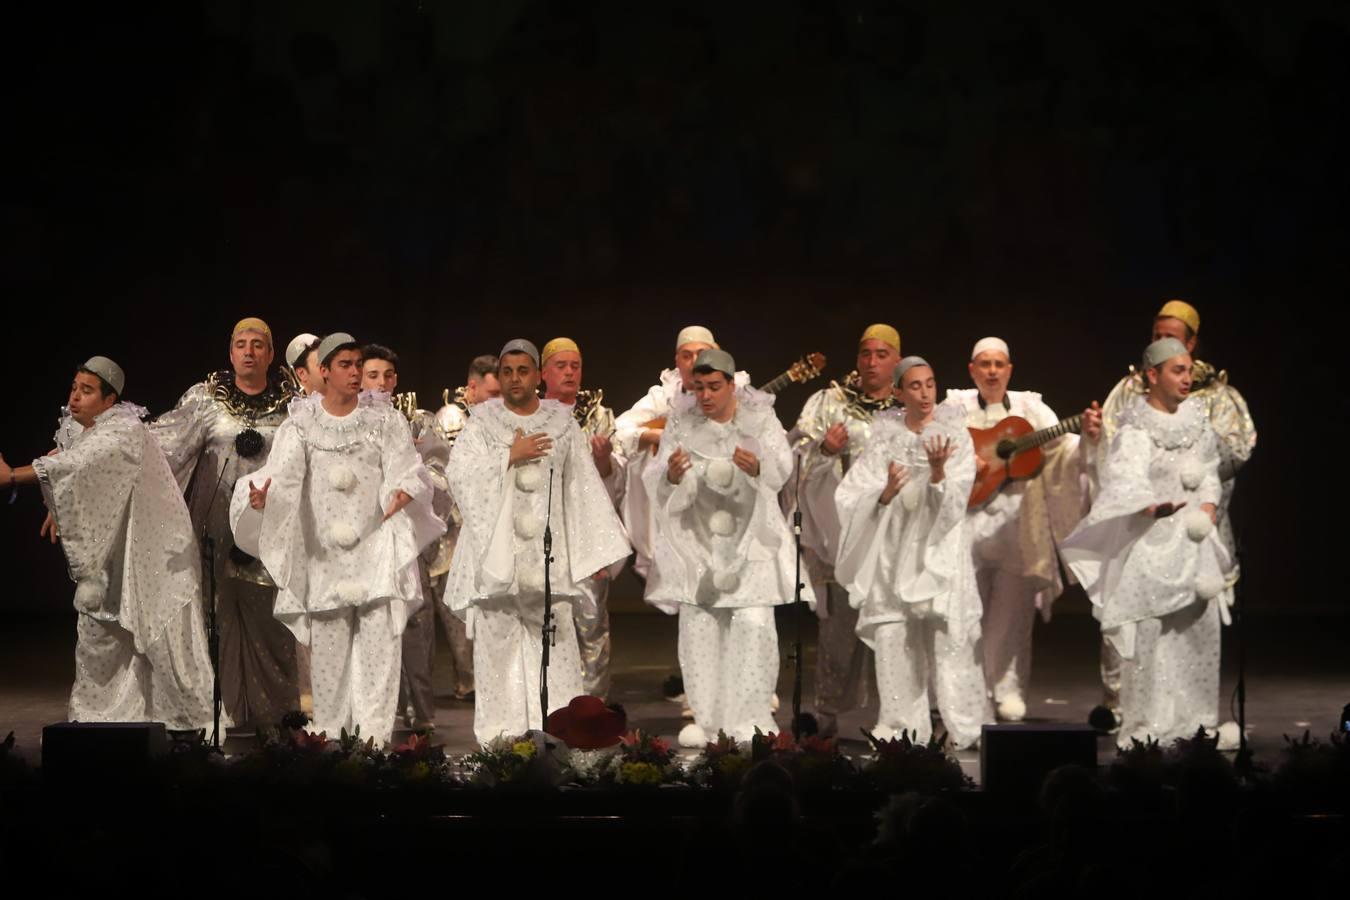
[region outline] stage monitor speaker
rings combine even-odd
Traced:
[[[164,723],[140,722],[136,723],[58,723],[44,727],[42,738],[42,763],[44,778],[58,782],[81,781],[93,778],[101,779],[144,771],[151,760],[166,754],[168,743]]]
[[[980,751],[981,785],[984,791],[1030,797],[1036,795],[1047,773],[1060,766],[1074,764],[1095,769],[1097,753],[1097,731],[1086,724],[1022,724],[983,725]]]

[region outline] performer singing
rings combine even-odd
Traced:
[[[1100,432],[1100,411],[1092,406],[1083,412],[1083,431],[1092,439],[1083,445],[1071,432],[1042,445],[1045,463],[1037,478],[1007,482],[986,504],[968,513],[977,583],[983,607],[982,638],[984,671],[999,719],[1020,722],[1026,715],[1026,693],[1030,678],[1033,624],[1037,607],[1048,621],[1052,602],[1063,590],[1055,543],[1068,535],[1081,519],[1086,503],[1086,455],[1078,450],[1091,445]],[[1008,344],[998,337],[986,337],[975,344],[967,369],[976,388],[948,390],[947,402],[963,409],[967,427],[987,430],[1011,415],[1026,419],[1035,430],[1050,428],[1060,421],[1038,392],[1007,390],[1013,370]],[[977,475],[983,472],[984,460],[976,459]]]
[[[60,538],[75,589],[74,605],[78,614],[74,682],[67,711],[70,722],[163,722],[169,730],[209,729],[212,724],[212,672],[203,619],[199,557],[187,506],[158,444],[141,421],[145,409],[120,400],[126,383],[122,369],[110,359],[96,355],[76,370],[65,414],[79,423],[69,444],[27,466],[12,470],[0,455],[0,485],[39,483],[50,515],[47,527]]]
[[[588,440],[595,466],[617,511],[625,489],[626,459],[611,443],[616,428],[613,412],[603,404],[603,390],[582,390],[583,369],[580,349],[571,339],[563,337],[551,340],[543,347],[541,376],[545,385],[545,398],[556,400],[572,410],[573,417]],[[611,579],[607,577],[584,585],[593,592],[594,608],[576,607],[573,612],[583,670],[583,685],[586,693],[604,699],[609,692],[611,647],[608,602]]]
[[[674,367],[661,372],[659,382],[648,390],[647,394],[616,420],[614,442],[628,463],[626,485],[621,506],[623,522],[636,554],[634,569],[643,578],[647,577],[652,557],[652,504],[645,487],[660,442],[664,420],[675,398],[693,390],[693,363],[702,350],[718,348],[712,332],[704,326],[693,325],[682,329],[677,336]],[[737,387],[749,384],[749,375],[740,371],[734,379]]]
[[[299,705],[294,637],[272,617],[276,587],[260,561],[234,545],[229,522],[230,496],[237,482],[255,473],[268,457],[269,446],[295,394],[286,380],[269,380],[268,370],[273,358],[271,329],[259,318],[246,318],[235,324],[230,341],[231,369],[212,373],[184,394],[176,407],[150,424],[184,492],[197,534],[205,530],[214,539],[219,633],[220,677],[225,710],[240,728],[272,723]]]
[[[1214,526],[1222,494],[1220,441],[1207,419],[1205,404],[1189,397],[1193,381],[1191,356],[1182,342],[1167,336],[1148,345],[1142,359],[1148,394],[1135,398],[1116,418],[1118,426],[1099,476],[1100,491],[1089,514],[1062,545],[1063,556],[1088,593],[1105,639],[1122,660],[1118,746],[1128,747],[1132,738],[1152,737],[1163,743],[1193,735],[1199,726],[1214,730],[1218,723],[1220,624],[1226,617],[1232,561]]]
[[[539,353],[531,342],[515,338],[501,349],[499,374],[504,396],[478,405],[455,443],[446,472],[463,520],[463,531],[450,568],[443,602],[467,621],[477,680],[474,728],[479,743],[541,726],[544,713],[563,707],[582,691],[581,666],[571,608],[594,603],[584,584],[627,558],[630,549],[595,466],[589,444],[567,408],[557,401],[539,399]],[[545,582],[544,529],[552,535],[552,564],[548,570],[556,632],[548,674],[549,710],[541,712],[539,695]]]
[[[402,659],[398,706],[409,729],[423,731],[435,729],[436,709],[432,678],[435,644],[436,593],[430,570],[438,555],[441,539],[437,539],[418,556],[419,582],[424,600],[410,616],[402,637]],[[445,472],[451,446],[437,427],[432,413],[418,407],[415,393],[397,393],[399,356],[389,348],[378,344],[368,344],[362,350],[362,388],[390,395],[392,404],[407,420],[414,443],[433,487],[431,507],[437,518],[445,522],[450,514],[450,498]]]
[[[773,608],[795,598],[795,548],[776,497],[792,471],[792,457],[784,431],[773,411],[774,396],[745,385],[736,387],[734,358],[724,350],[707,347],[693,360],[693,394],[673,399],[655,463],[648,470],[646,488],[655,508],[654,555],[647,582],[646,599],[665,612],[679,614],[679,655],[685,690],[695,720],[678,734],[681,746],[700,747],[720,731],[744,742],[759,731],[777,730],[770,708],[780,666]],[[808,584],[802,596],[814,606],[815,598]]]
[[[231,511],[237,542],[259,556],[280,587],[275,614],[311,651],[315,730],[333,734],[359,727],[361,736],[387,744],[393,729],[399,681],[401,637],[409,614],[422,600],[416,565],[417,554],[443,532],[445,526],[431,511],[432,484],[413,444],[407,424],[382,393],[361,392],[361,350],[349,334],[337,333],[326,336],[317,350],[327,389],[323,395],[296,401],[278,432],[263,483],[243,483],[235,493]]]
[[[904,410],[886,410],[875,417],[870,441],[835,493],[842,533],[834,572],[859,611],[858,634],[874,650],[880,711],[873,735],[884,740],[907,730],[914,740],[926,741],[931,734],[929,682],[936,688],[936,704],[953,745],[960,750],[977,744],[982,724],[992,720],[980,660],[980,601],[975,581],[966,508],[974,473],[972,444],[964,423],[964,410],[954,405],[936,406],[937,388],[932,366],[918,356],[902,358],[894,372]]]
[[[1200,406],[1219,440],[1221,493],[1217,509],[1218,535],[1230,557],[1237,563],[1235,541],[1228,512],[1237,473],[1250,457],[1256,445],[1257,433],[1245,399],[1228,381],[1228,373],[1200,360],[1193,360],[1190,399]],[[1146,376],[1131,365],[1129,374],[1116,385],[1103,405],[1103,436],[1094,459],[1094,472],[1104,464],[1104,458],[1128,410],[1148,393]],[[1198,310],[1182,300],[1169,300],[1154,318],[1151,340],[1171,337],[1180,341],[1192,355],[1197,345],[1200,320]],[[1119,723],[1120,659],[1108,642],[1102,644],[1102,673],[1105,705],[1115,713]],[[1235,563],[1226,590],[1231,590],[1241,573]]]
[[[833,573],[839,545],[840,525],[834,498],[838,485],[871,436],[874,415],[894,405],[893,371],[900,358],[900,335],[891,325],[873,324],[864,331],[858,346],[856,369],[841,383],[834,383],[808,398],[790,438],[800,458],[803,559],[816,597],[819,628],[816,674],[816,710],[821,735],[836,735],[838,714],[868,705],[874,670],[872,653],[857,635],[857,611]],[[796,488],[790,481],[784,492],[795,501]]]

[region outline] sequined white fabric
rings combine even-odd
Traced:
[[[76,676],[69,712],[72,721],[161,721],[176,731],[210,726],[212,675],[203,622],[200,587],[200,564],[187,507],[157,442],[141,422],[142,408],[121,402],[97,418],[92,428],[74,433],[63,451],[34,461],[45,500],[58,528],[71,575],[76,584],[77,629]]]

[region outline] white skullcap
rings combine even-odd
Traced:
[[[504,345],[498,355],[499,359],[504,357],[510,353],[522,353],[528,355],[534,362],[537,368],[540,364],[540,355],[536,346],[531,342],[525,339],[517,338],[509,341]]]
[[[1006,358],[1011,359],[1009,348],[1005,341],[997,337],[990,336],[983,338],[976,343],[971,353],[971,360],[977,358],[981,353],[989,351],[997,351],[1003,353]]]
[[[909,356],[902,359],[895,367],[893,377],[893,386],[898,387],[901,383],[904,373],[910,369],[921,366],[931,368],[931,366],[924,358],[917,356]]]
[[[676,349],[677,351],[686,344],[693,343],[701,343],[709,345],[713,348],[719,348],[711,331],[704,326],[692,325],[682,329],[677,336]]]
[[[1183,355],[1189,352],[1183,343],[1172,337],[1165,337],[1148,345],[1144,351],[1143,360],[1145,368],[1153,368],[1177,356]]]
[[[109,358],[102,356],[95,356],[86,361],[81,367],[94,373],[105,381],[116,393],[120,398],[123,393],[125,382],[125,376],[121,367]]]
[[[300,333],[286,346],[285,355],[286,364],[293,368],[307,348],[318,339],[316,335],[305,333]]]
[[[326,365],[330,357],[342,346],[357,343],[354,337],[347,333],[338,332],[327,335],[318,346],[317,355],[320,363]]]

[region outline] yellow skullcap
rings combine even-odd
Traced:
[[[260,333],[266,336],[270,347],[272,340],[272,335],[269,327],[262,319],[254,317],[247,317],[236,323],[232,331],[231,340],[241,332],[252,331]]]
[[[864,331],[859,343],[868,340],[878,340],[891,346],[899,353],[901,344],[899,332],[892,326],[880,323],[871,325]]]
[[[545,344],[542,351],[540,365],[543,365],[553,355],[559,352],[568,351],[575,352],[580,356],[580,351],[577,345],[572,339],[564,337],[559,337],[551,340]]]
[[[1165,303],[1155,318],[1170,317],[1179,319],[1189,327],[1192,333],[1198,333],[1200,325],[1200,319],[1198,311],[1191,305],[1179,299],[1173,299]]]

